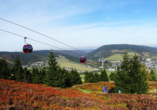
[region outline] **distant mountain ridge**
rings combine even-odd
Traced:
[[[150,55],[152,55],[157,58],[157,48],[155,47],[151,47],[138,45],[120,44],[114,44],[110,45],[105,45],[98,48],[94,50],[95,49],[87,49],[79,51],[80,50],[51,50],[53,51],[55,56],[57,57],[59,55],[65,56],[66,58],[72,61],[80,63],[79,62],[79,57],[84,56],[84,53],[82,51],[86,52],[87,54],[86,53],[87,60],[91,59],[92,60],[98,60],[98,58],[102,57],[106,58],[112,55],[117,54],[123,54],[125,50],[128,50],[128,52],[136,52],[140,54],[140,55],[144,55],[147,51],[149,54]],[[29,64],[31,62],[41,61],[43,59],[47,59],[50,53],[50,50],[40,50],[38,51],[33,51],[33,52],[29,54],[25,54],[22,52],[0,52],[0,57],[4,57],[8,60],[12,62],[13,62],[16,55],[18,55],[20,58],[23,64]]]
[[[136,52],[142,54],[144,52],[148,52],[153,54],[157,54],[157,48],[153,47],[152,47],[137,45],[121,44],[114,44],[110,45],[106,45],[102,46],[97,49],[93,50],[95,51],[89,52],[87,57],[90,59],[96,60],[100,57],[102,57],[107,58],[107,57],[112,55],[116,53],[120,53],[120,54],[124,53],[125,50],[128,50],[130,52]]]

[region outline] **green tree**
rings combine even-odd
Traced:
[[[23,81],[24,79],[24,75],[23,71],[24,73],[23,69],[22,64],[18,56],[16,56],[14,60],[14,64],[11,68],[11,75],[12,73],[11,79],[14,80],[19,81]]]
[[[47,68],[46,75],[44,79],[44,84],[51,86],[55,86],[54,82],[57,78],[56,79],[57,73],[57,64],[54,54],[53,56],[53,52],[50,52],[48,63],[49,67]]]
[[[79,74],[76,70],[72,69],[71,72],[71,84],[74,85],[78,84],[82,84],[82,82],[81,78]]]
[[[150,76],[151,76],[150,80],[152,81],[156,81],[156,75],[153,69],[151,69]]]
[[[100,77],[101,79],[99,80],[104,81],[109,81],[109,79],[108,75],[106,71],[106,69],[105,69],[101,71]]]
[[[109,76],[110,80],[114,80],[114,78],[116,74],[116,72],[111,72],[111,74]]]
[[[44,79],[46,75],[46,68],[45,67],[41,69],[39,73],[39,83],[42,84],[43,84]]]
[[[62,69],[58,66],[54,55],[53,56],[53,52],[50,52],[49,60],[48,61],[49,67],[47,68],[46,75],[44,79],[44,84],[55,87],[60,87],[64,88],[68,86],[71,86],[70,81],[70,76],[69,72],[64,69]]]
[[[131,65],[130,69],[131,67],[130,72],[130,77],[132,80],[133,81],[131,87],[131,94],[135,94],[136,93],[138,94],[147,93],[148,85],[146,75],[146,71],[142,70],[141,69],[141,64],[139,60],[139,56],[135,54],[133,57],[134,58],[130,60]]]
[[[95,80],[95,82],[99,82],[100,80],[101,79],[99,74],[97,73],[94,74]]]
[[[121,66],[117,68],[117,72],[114,76],[113,79],[115,82],[115,87],[114,91],[117,92],[119,88],[122,92],[123,93],[129,93],[133,94],[137,93],[138,94],[147,93],[148,85],[146,77],[146,71],[142,70],[141,68],[141,64],[139,60],[137,55],[136,54],[132,57],[134,58],[129,58],[129,56],[127,52],[126,50],[125,53],[123,56],[123,61]]]
[[[151,78],[151,75],[148,71],[145,65],[146,64],[141,64],[141,70],[146,72],[146,78],[148,82]]]
[[[29,70],[26,68],[24,68],[24,82],[26,82],[30,83],[31,81],[31,74],[30,70]]]
[[[32,83],[38,83],[38,85],[40,81],[39,78],[40,76],[39,71],[37,67],[33,67],[31,73],[31,79]]]
[[[91,72],[87,72],[87,71],[84,73],[85,75],[84,79],[85,77],[85,82],[89,82],[94,83],[96,82],[94,74]]]
[[[57,83],[61,86],[57,86],[62,88],[69,87],[73,86],[72,82],[71,84],[71,79],[72,79],[71,75],[67,70],[63,69],[62,69],[59,67],[58,67],[60,71],[58,72],[59,74],[55,82],[59,82]]]
[[[156,74],[155,73],[153,69],[152,68],[150,74],[152,75]]]
[[[24,77],[23,70],[20,68],[17,69],[19,70],[15,72],[15,80],[18,81],[23,82],[24,81]]]
[[[3,59],[0,59],[0,78],[9,79],[7,78],[11,75],[9,75],[10,71],[9,72],[8,64],[5,58],[1,58]]]

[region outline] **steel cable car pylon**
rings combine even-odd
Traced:
[[[27,37],[24,37],[25,43],[25,45],[23,47],[23,51],[26,55],[26,53],[31,53],[33,50],[33,48],[31,44],[26,44],[26,41]]]

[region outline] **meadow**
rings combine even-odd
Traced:
[[[92,71],[95,69],[91,68],[87,68],[84,64],[80,64],[69,60],[64,57],[59,56],[59,59],[57,61],[60,66],[60,67],[73,68],[81,71],[85,70],[83,71]],[[79,58],[78,59],[79,61]]]
[[[46,110],[50,109],[53,110],[142,110],[140,109],[150,110],[157,109],[157,104],[156,106],[157,100],[157,91],[156,93],[157,87],[157,82],[153,81],[149,82],[149,93],[147,94],[139,94],[141,95],[134,94],[112,93],[103,93],[102,89],[105,84],[107,88],[108,89],[115,86],[113,82],[105,82],[89,83],[85,83],[68,88],[63,89],[55,87],[51,87],[43,84],[32,84],[20,82],[15,81],[11,80],[0,79],[0,109],[22,109],[35,110],[33,109]]]
[[[112,55],[106,59],[110,61],[113,60],[117,61],[121,60],[122,62],[123,58],[122,54],[113,54],[115,55]],[[133,52],[132,52],[128,52],[128,56],[129,54],[131,58],[135,53]],[[137,53],[137,55],[141,56],[141,55]]]

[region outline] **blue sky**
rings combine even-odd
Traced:
[[[104,45],[115,44],[131,44],[151,46],[157,46],[157,0],[0,0],[0,18],[2,18],[16,23],[22,25],[39,32],[76,48],[81,49],[95,49],[99,47]],[[71,48],[42,36],[4,21],[0,20],[0,29],[6,30],[18,34],[52,45],[65,49],[71,49]],[[21,51],[24,44],[24,39],[20,37],[16,36],[0,31],[0,51]],[[56,49],[56,48],[45,45],[29,40],[26,42],[33,45],[34,50],[52,49]]]

